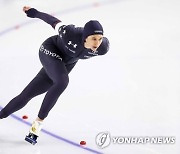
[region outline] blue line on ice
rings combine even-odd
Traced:
[[[102,153],[97,151],[90,148],[84,147],[80,145],[79,144],[64,138],[51,132],[44,129],[43,129],[40,131],[50,136],[59,140],[67,143],[77,147],[85,150],[95,154],[104,154]],[[10,116],[14,119],[15,119],[20,122],[29,126],[33,125],[29,122],[25,121],[21,118],[15,115],[16,114],[11,114]],[[0,110],[1,109],[4,107],[0,106]]]

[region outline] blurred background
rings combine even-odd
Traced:
[[[28,18],[22,9],[25,5],[33,7],[41,11],[54,15],[65,23],[83,27],[86,22],[92,19],[99,20],[104,27],[105,35],[110,41],[110,51],[105,55],[86,60],[80,60],[70,74],[70,81],[69,85],[65,91],[60,97],[57,103],[50,113],[48,117],[44,122],[44,129],[68,140],[68,142],[63,141],[43,132],[38,140],[38,145],[32,146],[24,141],[24,137],[28,134],[29,126],[24,121],[30,123],[35,119],[37,115],[44,96],[44,94],[34,98],[29,102],[26,107],[13,114],[20,118],[24,115],[28,115],[28,119],[20,121],[11,116],[6,119],[0,121],[0,154],[20,154],[26,152],[26,154],[72,153],[78,154],[93,153],[118,154],[120,153],[129,154],[176,154],[180,153],[179,133],[180,127],[180,50],[180,0],[78,0],[74,1],[52,0],[0,0],[0,106],[3,107],[13,98],[21,92],[24,88],[34,77],[42,67],[38,57],[38,51],[41,44],[46,38],[56,34],[51,26],[38,19]],[[101,150],[96,144],[95,140],[97,133],[105,131],[110,132],[111,136],[173,136],[177,139],[175,144],[111,144],[107,147]],[[81,140],[85,140],[87,144],[83,147],[78,145]]]

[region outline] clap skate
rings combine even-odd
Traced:
[[[38,121],[34,121],[30,129],[29,133],[25,138],[26,141],[34,145],[37,143],[37,138],[38,138],[42,127],[42,123]]]

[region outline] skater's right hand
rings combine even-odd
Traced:
[[[38,12],[37,10],[28,6],[24,6],[23,9],[23,10],[27,15],[28,17],[35,18]]]
[[[32,8],[28,6],[24,6],[23,9],[24,12],[28,11],[28,10]]]

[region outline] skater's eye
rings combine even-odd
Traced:
[[[101,41],[102,40],[102,36],[101,38],[92,37],[93,42],[94,41],[98,41],[96,40]]]
[[[101,38],[98,40],[101,41],[103,39]]]
[[[95,41],[98,40],[94,37],[91,39]]]

